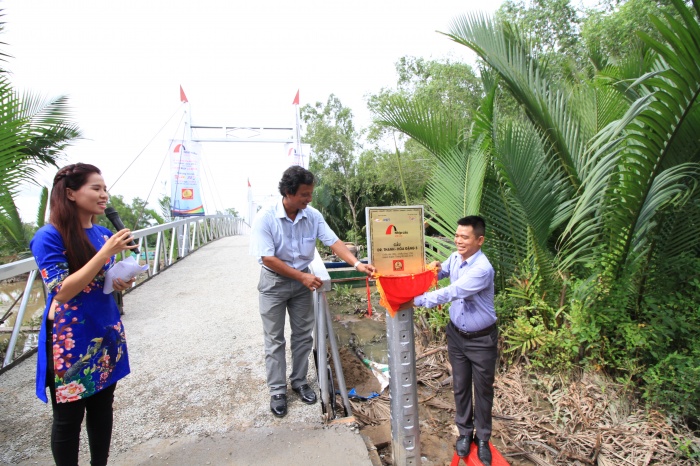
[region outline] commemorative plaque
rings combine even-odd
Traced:
[[[425,271],[423,206],[397,206],[393,207],[366,207],[367,241],[368,260],[376,267],[378,273],[384,275],[400,275],[418,273]]]

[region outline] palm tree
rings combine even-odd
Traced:
[[[11,250],[18,252],[26,250],[28,245],[28,238],[14,201],[19,188],[23,183],[34,182],[37,168],[42,166],[51,165],[57,166],[57,162],[70,142],[80,136],[80,131],[70,119],[67,96],[50,99],[41,98],[28,93],[18,93],[11,85],[4,71],[0,71],[0,233]],[[37,224],[43,223],[46,203],[45,194],[38,215]]]
[[[454,19],[447,37],[474,50],[483,62],[482,78],[486,92],[474,125],[469,129],[438,110],[397,98],[376,110],[379,122],[404,133],[423,144],[439,161],[431,179],[427,200],[431,223],[443,236],[450,237],[457,217],[480,213],[490,221],[488,255],[494,259],[502,284],[526,261],[542,274],[550,291],[564,285],[571,275],[594,278],[604,285],[587,289],[591,293],[610,293],[612,289],[628,311],[627,319],[632,319],[650,282],[659,283],[658,277],[689,254],[700,256],[700,190],[695,188],[700,178],[699,152],[700,116],[696,102],[700,88],[700,2],[693,0],[693,11],[680,0],[671,0],[679,16],[653,20],[664,41],[641,34],[649,49],[633,66],[605,64],[598,56],[599,73],[587,82],[562,83],[555,80],[523,34],[513,25],[474,13]],[[517,105],[517,112],[508,114],[500,107],[504,91]],[[628,80],[633,69],[644,71]]]

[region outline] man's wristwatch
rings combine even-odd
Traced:
[[[358,260],[358,262],[357,260],[353,266],[357,271],[357,269],[358,267],[361,263],[362,262]]]

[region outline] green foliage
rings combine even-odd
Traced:
[[[311,144],[314,156],[309,167],[318,179],[315,189],[313,205],[323,213],[329,225],[343,240],[360,244],[366,243],[364,208],[368,206],[404,204],[408,202],[422,203],[425,186],[427,182],[426,171],[430,171],[433,161],[423,148],[413,142],[405,144],[403,150],[386,150],[375,148],[359,152],[359,136],[352,123],[352,111],[344,106],[336,96],[331,95],[326,103],[317,102],[314,106],[306,105],[301,110],[303,120],[307,125],[303,141]]]
[[[659,32],[654,26],[650,18],[651,14],[657,16],[667,13],[673,14],[674,10],[671,2],[666,0],[627,0],[614,5],[610,2],[609,7],[589,10],[581,25],[581,37],[588,50],[595,51],[596,55],[604,57],[606,62],[621,62],[632,54],[641,55],[644,44],[635,32],[642,31],[656,38],[660,38]]]
[[[433,336],[437,336],[443,334],[446,327],[450,320],[449,313],[450,303],[447,303],[431,309],[418,307],[420,308],[415,308],[414,320],[423,317],[427,323],[430,330]]]
[[[546,281],[542,280],[532,260],[523,263],[518,276],[513,276],[510,280],[510,286],[496,297],[495,302],[497,315],[505,328],[503,335],[506,343],[504,354],[510,354],[512,362],[521,359],[528,361],[534,367],[551,371],[566,371],[572,369],[577,363],[581,343],[569,314],[571,308],[568,304],[557,309],[548,301],[547,294],[542,288]]]
[[[41,228],[45,223],[49,192],[47,187],[43,185],[40,197],[40,201],[37,213],[37,219],[36,223],[38,228]]]
[[[700,251],[700,156],[697,141],[700,128],[700,1],[669,0],[660,3],[632,0],[621,10],[610,9],[588,21],[566,0],[507,1],[495,20],[476,13],[455,18],[447,36],[474,51],[483,62],[481,111],[473,115],[472,131],[465,131],[464,118],[399,93],[382,98],[374,108],[379,123],[418,141],[437,160],[426,194],[429,223],[444,238],[427,238],[433,254],[445,256],[456,218],[478,212],[488,220],[484,250],[496,268],[496,286],[506,296],[498,299],[510,355],[527,358],[536,367],[564,369],[580,362],[611,372],[630,386],[658,379],[650,369],[673,357],[684,379],[677,387],[682,404],[693,398],[684,387],[700,385],[691,367],[693,361],[677,360],[694,353],[700,338],[700,295],[697,291]],[[595,40],[590,34],[583,42],[577,24],[587,24],[591,31],[607,21],[620,26]],[[631,38],[635,32],[644,45],[624,51],[618,31]],[[619,45],[619,56],[608,58],[601,50]],[[636,29],[630,19],[654,13]],[[585,63],[593,63],[581,73],[575,71]]]
[[[453,120],[463,122],[464,128],[468,128],[473,120],[483,92],[481,82],[470,65],[449,60],[428,60],[417,57],[403,56],[395,65],[398,77],[395,90],[384,88],[379,93],[368,96],[368,107],[374,114],[381,115],[398,100],[403,100],[410,105],[422,106],[431,111],[438,111],[447,115]],[[368,139],[373,142],[393,133],[391,126],[386,126],[380,119],[374,122],[369,131]]]
[[[643,377],[645,384],[643,391],[643,397],[649,401],[659,406],[668,412],[685,418],[696,419],[700,418],[700,346],[698,346],[693,354],[680,354],[676,352],[670,354],[646,371]]]
[[[359,242],[362,237],[359,217],[364,217],[362,197],[364,179],[358,175],[358,165],[355,151],[358,146],[358,135],[354,127],[351,109],[344,106],[336,96],[331,94],[326,103],[316,102],[313,106],[308,104],[301,108],[301,116],[306,125],[304,141],[311,144],[314,155],[309,168],[318,178],[317,186],[314,192],[314,205],[323,213],[332,229],[346,241]]]
[[[160,216],[163,220],[163,223],[168,223],[172,221],[171,208],[171,200],[170,196],[165,195],[158,199],[157,205],[160,211]]]
[[[231,215],[238,218],[239,214],[236,208],[227,208],[223,210],[226,215]]]
[[[133,199],[131,204],[128,204],[121,195],[114,195],[110,197],[109,204],[117,210],[124,225],[131,230],[134,231],[146,228],[154,224],[163,223],[163,219],[152,209],[146,208],[147,202],[137,197]],[[104,216],[100,216],[98,222],[101,225],[113,230],[114,228],[110,221]]]
[[[361,297],[353,292],[353,287],[349,285],[337,284],[337,283],[333,285],[333,294],[328,297],[329,304],[336,305],[341,305],[353,303],[361,301]]]
[[[541,61],[547,61],[555,76],[560,79],[569,79],[579,74],[587,66],[582,51],[583,46],[579,31],[582,19],[577,8],[573,6],[570,0],[506,0],[501,5],[496,13],[496,17],[513,23],[525,34],[533,50],[537,54]]]

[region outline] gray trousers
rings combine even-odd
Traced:
[[[456,407],[455,421],[460,435],[470,436],[475,431],[477,437],[481,440],[489,441],[492,430],[492,411],[494,391],[493,387],[497,360],[497,351],[498,329],[494,329],[489,335],[473,338],[466,338],[455,329],[452,325],[448,325],[446,331],[449,361],[452,366],[454,395]],[[475,392],[472,398],[472,384]]]
[[[267,383],[270,391],[270,395],[283,394],[287,393],[286,374],[286,342],[284,333],[285,323],[285,313],[289,314],[291,333],[292,372],[289,379],[293,389],[307,383],[308,360],[313,344],[313,333],[315,318],[312,303],[312,292],[298,281],[283,276],[262,267],[258,286],[259,296],[259,308],[263,324]]]

